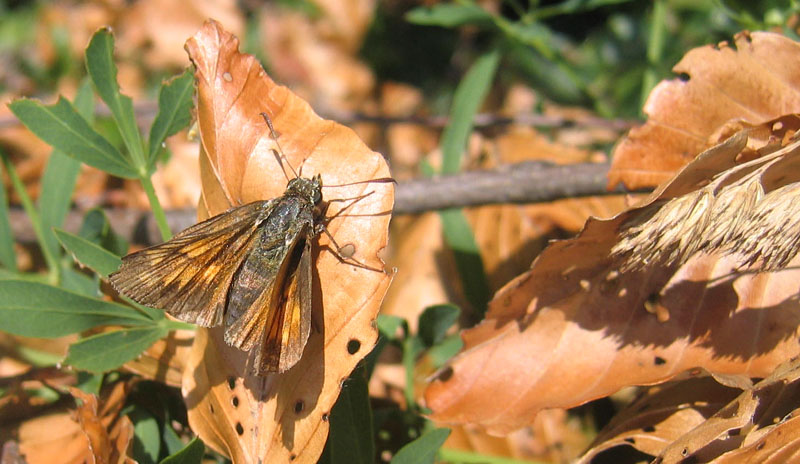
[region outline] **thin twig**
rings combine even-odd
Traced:
[[[495,113],[480,113],[475,116],[473,123],[474,127],[479,130],[514,124],[539,128],[596,127],[619,131],[625,131],[640,123],[639,121],[620,119],[607,119],[589,116],[571,117],[554,116],[531,113],[518,114],[512,117],[499,116]],[[348,125],[367,122],[385,126],[402,123],[419,125],[435,129],[441,129],[449,123],[449,118],[445,116],[420,116],[392,117],[355,112],[321,111],[320,115],[325,118],[334,120],[342,124]],[[143,127],[147,126],[155,116],[159,108],[155,101],[145,101],[133,105],[138,124]],[[21,126],[21,122],[13,115],[0,116],[0,130],[8,128]],[[112,115],[106,104],[100,103],[95,110],[97,115],[106,117]]]
[[[494,170],[464,172],[454,175],[400,182],[396,187],[394,214],[411,214],[442,209],[494,204],[547,202],[567,198],[605,195],[624,192],[624,190],[608,191],[606,187],[608,165],[589,163],[585,164],[559,165],[542,162],[525,162],[512,165],[506,165]],[[160,233],[150,212],[125,209],[113,208],[105,210],[114,230],[130,241],[146,245],[160,243]],[[11,208],[12,232],[17,240],[24,243],[35,242],[35,235],[27,217],[20,208]],[[177,232],[188,227],[196,222],[196,212],[192,209],[167,211],[167,221],[171,230]],[[71,210],[65,220],[64,229],[74,232],[79,230],[83,215],[81,211]]]

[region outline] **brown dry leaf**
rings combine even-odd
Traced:
[[[491,436],[478,427],[468,425],[452,427],[450,435],[442,448],[469,451],[484,455],[542,462],[564,463],[573,462],[590,443],[582,423],[577,418],[569,416],[565,410],[553,409],[541,412],[531,426],[518,430],[504,437]]]
[[[573,406],[608,395],[625,386],[660,383],[692,368],[702,367],[714,374],[762,377],[800,349],[797,333],[800,313],[795,296],[799,269],[788,267],[782,271],[756,273],[741,270],[743,255],[688,255],[685,264],[668,266],[651,263],[627,272],[619,271],[628,257],[611,255],[623,229],[640,216],[652,217],[654,208],[670,199],[693,195],[719,172],[750,166],[753,171],[759,167],[739,162],[749,140],[747,130],[704,153],[649,198],[645,204],[605,221],[590,219],[578,238],[553,243],[536,259],[531,270],[515,279],[496,294],[483,323],[463,332],[464,349],[426,390],[425,398],[434,420],[449,423],[476,423],[493,433],[507,433],[530,423],[540,409]],[[761,129],[771,131],[774,139],[762,149],[763,166],[775,166],[775,160],[784,160],[783,169],[761,179],[767,193],[799,177],[792,163],[800,142],[786,139],[800,122],[790,117],[780,124],[766,123]],[[684,228],[687,222],[676,215],[671,223]]]
[[[780,34],[764,32],[743,32],[736,35],[733,44],[723,43],[692,49],[672,70],[685,78],[663,81],[652,91],[643,109],[649,118],[645,125],[632,130],[614,151],[612,167],[609,173],[609,187],[622,182],[630,189],[653,187],[666,180],[698,154],[716,143],[709,138],[721,126],[731,120],[741,119],[755,125],[788,113],[800,112],[800,44]]]
[[[203,191],[199,213],[218,214],[231,206],[279,196],[284,192],[287,179],[273,150],[277,148],[260,113],[265,112],[271,117],[288,163],[306,178],[320,172],[323,182],[323,199],[354,198],[370,192],[340,215],[327,222],[327,228],[340,246],[354,245],[353,258],[368,266],[383,268],[377,253],[386,246],[389,219],[393,203],[393,186],[389,183],[365,183],[340,187],[336,185],[389,177],[388,167],[380,154],[370,151],[349,129],[318,117],[306,103],[284,87],[275,84],[263,71],[254,57],[238,53],[238,40],[214,22],[209,22],[185,45],[196,68]],[[183,379],[182,388],[192,429],[209,445],[238,462],[316,462],[327,438],[328,416],[344,380],[377,341],[377,330],[372,326],[391,278],[386,274],[341,262],[325,234],[321,236],[316,247],[313,311],[316,323],[300,362],[285,373],[259,377],[244,376],[245,353],[225,345],[221,329],[198,329]],[[342,209],[342,203],[331,203],[327,213],[329,218]]]
[[[120,53],[126,55],[141,55],[148,68],[157,69],[183,67],[187,65],[186,55],[181,51],[180,45],[201,26],[207,18],[214,18],[235,34],[240,34],[244,31],[245,23],[241,10],[235,0],[138,0],[125,10],[124,17],[120,14],[119,29],[117,36],[117,47]]]
[[[796,462],[790,458],[798,454],[798,421],[800,410],[797,392],[800,387],[800,360],[794,358],[777,367],[771,375],[740,395],[714,415],[673,442],[653,462],[663,463],[686,462],[687,458],[696,462],[733,463],[740,462],[771,462],[775,463]]]
[[[649,455],[658,455],[667,446],[704,421],[736,397],[742,391],[720,385],[711,376],[675,382],[661,386],[652,387],[615,416],[609,424],[599,433],[590,449],[580,458],[579,464],[592,462],[599,454],[616,447],[629,446]]]
[[[99,403],[96,397],[82,392],[76,389],[69,390],[84,402],[75,411],[58,406],[45,413],[18,423],[4,420],[0,435],[1,440],[12,437],[19,442],[19,454],[30,464],[59,462],[67,464],[92,463],[134,463],[130,456],[130,448],[133,442],[133,425],[127,416],[119,416],[127,396],[129,385],[120,382],[104,392]]]
[[[77,410],[77,417],[81,428],[88,442],[89,449],[92,455],[92,462],[99,463],[132,463],[136,462],[130,457],[133,443],[134,430],[133,425],[127,416],[119,416],[119,412],[124,402],[127,391],[125,384],[120,382],[116,384],[115,388],[105,402],[102,409],[98,406],[98,396],[86,393],[76,388],[70,388],[70,392],[76,399],[80,399],[82,403]]]
[[[176,330],[170,332],[168,336],[157,341],[135,359],[128,362],[124,365],[125,368],[147,379],[158,381],[174,387],[181,387],[183,373],[186,367],[186,363],[193,341],[195,332],[191,330]]]
[[[262,44],[278,77],[292,87],[299,95],[313,103],[315,108],[322,108],[328,111],[352,111],[360,108],[371,96],[375,83],[375,79],[370,69],[357,58],[357,53],[373,17],[374,2],[366,0],[327,0],[313,3],[319,8],[319,16],[314,18],[300,12],[278,7],[267,7],[263,9],[261,29],[264,33]]]

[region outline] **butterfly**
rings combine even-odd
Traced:
[[[309,337],[312,301],[312,263],[311,242],[321,231],[322,182],[320,175],[309,178],[298,177],[290,180],[283,195],[270,200],[258,201],[236,207],[186,229],[164,243],[126,255],[119,269],[108,277],[112,286],[120,293],[143,305],[161,308],[177,319],[204,327],[214,327],[224,323],[224,339],[227,344],[245,351],[255,350],[253,364],[255,375],[286,371],[298,362]]]
[[[295,173],[281,196],[236,207],[184,230],[164,243],[123,256],[120,268],[109,276],[110,283],[120,293],[143,305],[160,308],[177,319],[204,327],[224,326],[224,340],[229,345],[251,353],[250,368],[258,376],[287,371],[299,361],[310,334],[312,302],[312,242],[325,228],[321,175],[305,178]],[[277,135],[268,117],[263,115],[277,143]],[[390,181],[394,179],[379,179],[374,181]]]

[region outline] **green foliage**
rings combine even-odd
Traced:
[[[369,403],[367,370],[361,365],[355,369],[344,385],[338,399],[331,412],[329,438],[322,456],[319,462],[330,464],[360,463],[369,464],[375,461],[375,453],[372,411]]]
[[[76,262],[91,269],[101,277],[105,278],[111,273],[117,270],[122,260],[116,255],[108,251],[96,243],[74,234],[59,229],[55,229],[55,233],[59,241],[66,251],[72,255]]]
[[[161,464],[200,464],[202,460],[205,451],[205,447],[203,443],[199,438],[195,438],[181,450],[169,456],[161,461]]]
[[[397,454],[391,460],[391,464],[433,464],[435,460],[437,452],[450,434],[450,430],[445,428],[437,428],[427,432],[417,439],[401,448]]]
[[[6,332],[18,335],[33,337],[58,337],[79,332],[102,325],[118,325],[141,326],[151,324],[153,320],[132,308],[119,304],[91,298],[50,285],[19,280],[1,280],[0,285],[0,326]]]

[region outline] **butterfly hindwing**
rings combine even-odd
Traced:
[[[142,304],[163,309],[176,318],[206,327],[212,327],[222,322],[227,292],[236,269],[244,259],[255,238],[260,218],[264,216],[274,204],[272,200],[251,203],[238,207],[188,228],[165,243],[141,250],[123,257],[121,268],[109,277],[112,284],[119,292]]]
[[[271,216],[262,224],[263,232],[238,270],[232,281],[225,318],[225,342],[242,350],[255,350],[254,358],[257,374],[262,375],[268,372],[282,372],[295,364],[301,355],[309,334],[311,303],[311,242],[314,220],[310,209],[292,199],[276,206]]]

